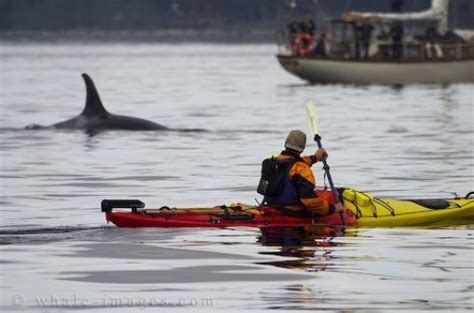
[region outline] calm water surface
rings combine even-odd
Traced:
[[[297,128],[307,130],[303,101],[314,97],[319,104],[323,142],[329,152],[333,178],[337,185],[368,191],[380,196],[411,197],[446,197],[474,190],[473,85],[426,86],[417,85],[398,88],[383,86],[309,86],[284,72],[274,59],[275,47],[247,45],[5,44],[0,45],[0,186],[1,198],[0,253],[1,311],[61,312],[78,309],[86,312],[183,311],[236,310],[263,311],[271,309],[292,310],[365,311],[473,310],[474,279],[473,228],[435,229],[356,229],[339,236],[317,230],[304,236],[298,233],[265,235],[254,229],[211,230],[207,229],[119,229],[106,224],[98,206],[103,198],[140,198],[150,206],[215,205],[238,201],[254,204],[261,159],[280,151],[287,131]],[[141,132],[109,131],[92,135],[81,131],[23,130],[30,123],[50,125],[81,113],[85,99],[85,89],[80,74],[86,71],[94,80],[106,108],[113,113],[145,118],[173,128],[204,128],[207,132]],[[324,184],[321,169],[316,169],[320,185]],[[315,144],[309,144],[308,154],[315,150]]]

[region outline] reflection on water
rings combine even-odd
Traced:
[[[463,276],[473,274],[472,258],[463,260],[463,254],[470,250],[466,245],[457,246],[458,243],[472,237],[472,231],[447,230],[441,241],[435,235],[440,231],[432,230],[359,230],[335,235],[327,230],[317,233],[306,232],[301,229],[281,229],[281,231],[271,232],[268,237],[263,233],[258,242],[280,249],[260,253],[266,255],[282,256],[283,260],[258,263],[277,267],[317,274],[311,281],[298,284],[289,284],[283,287],[275,287],[260,291],[261,298],[267,303],[266,309],[305,310],[333,310],[337,311],[350,310],[406,310],[410,311],[423,310],[450,310],[454,308],[467,311],[472,307],[471,286],[461,287],[458,282]]]
[[[256,311],[270,309],[303,310],[366,310],[407,310],[469,308],[472,291],[466,278],[473,270],[472,259],[465,257],[471,253],[472,229],[415,230],[407,229],[366,229],[345,230],[330,227],[265,229],[261,232],[253,229],[120,229],[113,226],[94,229],[46,229],[3,232],[2,236],[24,235],[57,238],[50,241],[22,241],[2,247],[2,262],[3,281],[11,291],[4,294],[21,294],[25,299],[25,311],[37,308],[36,297],[72,297],[102,299],[124,299],[120,294],[127,293],[128,298],[146,299],[163,298],[175,301],[181,299],[212,299],[213,308],[252,309]],[[47,281],[47,286],[40,292],[30,283],[37,281]],[[65,238],[65,234],[87,234]],[[29,275],[18,275],[18,269],[25,271]],[[24,255],[34,255],[34,259],[25,259]],[[68,289],[63,286],[74,286],[74,291]],[[127,307],[114,307],[126,311]],[[438,300],[441,293],[444,300]]]
[[[285,260],[258,263],[272,266],[296,270],[303,270],[309,272],[314,272],[326,270],[331,265],[332,251],[326,248],[334,247],[343,244],[333,242],[333,238],[337,236],[344,236],[345,231],[343,228],[324,226],[313,226],[309,227],[287,228],[267,228],[261,229],[262,234],[258,238],[258,242],[264,246],[269,246],[277,248],[279,250],[259,252],[263,255],[272,255],[285,257]],[[287,260],[288,257],[292,259]]]
[[[0,245],[17,244],[25,243],[30,244],[34,243],[38,244],[75,239],[86,238],[92,234],[102,231],[110,227],[105,226],[91,227],[72,226],[54,227],[48,227],[44,228],[33,225],[23,225],[29,228],[4,230],[0,230]]]
[[[234,310],[263,311],[270,309],[336,311],[445,310],[472,310],[472,228],[425,230],[370,229],[346,230],[332,228],[263,230],[247,229],[119,229],[107,224],[99,208],[102,198],[138,198],[152,207],[227,204],[234,201],[254,204],[261,160],[281,150],[288,129],[307,129],[303,102],[316,97],[321,118],[320,131],[330,155],[331,172],[336,184],[387,196],[411,198],[446,198],[453,191],[463,195],[473,190],[474,147],[471,85],[428,86],[414,85],[402,87],[376,86],[306,85],[279,68],[273,45],[177,45],[3,44],[0,53],[2,72],[0,94],[0,201],[2,205],[0,239],[1,296],[0,311],[66,311],[70,306],[41,306],[37,297],[90,299],[90,306],[78,307],[83,312],[132,312],[147,306],[135,301],[128,305],[110,305],[128,297],[148,303],[169,303],[166,310],[180,311],[179,300],[184,298],[187,310]],[[83,109],[85,92],[80,73],[90,72],[109,111],[148,119],[175,129],[203,129],[207,132],[135,132],[111,131],[89,134],[79,131],[29,131],[22,128],[31,123],[49,125],[76,115]],[[192,306],[193,299],[212,299],[212,307]],[[323,172],[316,165],[315,170],[319,185],[323,185]],[[11,305],[13,296],[20,296],[24,305]],[[308,143],[308,154],[316,149],[315,143]]]

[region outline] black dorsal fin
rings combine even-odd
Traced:
[[[108,113],[103,106],[98,93],[92,80],[87,74],[83,73],[82,76],[84,80],[86,87],[86,92],[87,94],[85,107],[81,114],[89,117],[94,116],[98,116],[107,115]]]

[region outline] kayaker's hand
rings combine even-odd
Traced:
[[[342,212],[344,212],[344,208],[341,203],[338,203],[334,205],[335,209],[336,214],[337,213]]]
[[[328,155],[327,151],[323,148],[319,149],[318,149],[315,154],[316,158],[316,159],[318,162],[324,160],[328,157]]]

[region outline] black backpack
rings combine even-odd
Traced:
[[[261,178],[258,185],[257,192],[262,195],[267,196],[275,196],[279,195],[282,191],[283,186],[282,182],[285,177],[292,162],[283,160],[278,160],[274,158],[266,159],[262,162]]]

